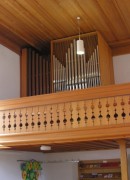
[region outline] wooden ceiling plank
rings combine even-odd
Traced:
[[[38,40],[43,40],[43,38],[49,39],[50,36],[49,29],[45,29],[47,28],[44,26],[41,27],[41,25],[35,17],[35,14],[32,14],[20,4],[16,1],[9,0],[7,5],[3,3],[4,4],[2,4],[5,9],[6,7],[6,9],[10,14],[10,15],[15,17],[15,21],[19,24],[19,22],[23,24],[24,26],[28,28],[28,29],[31,33],[33,32],[36,37],[40,39]],[[43,32],[46,30],[48,33],[48,34]],[[44,30],[44,31],[42,30],[43,28]]]
[[[34,47],[35,47],[35,42],[32,42],[32,39],[28,39],[30,38],[26,36],[25,38],[23,35],[23,31],[19,30],[21,31],[14,29],[16,28],[12,27],[11,22],[6,23],[6,26],[4,21],[2,22],[1,20],[1,24],[11,32],[12,32],[17,36],[22,39],[26,42]],[[26,37],[27,37],[27,38],[26,39]]]
[[[38,25],[37,27],[36,24],[34,28],[33,25],[32,21],[35,21],[33,20],[35,19],[31,20],[30,18],[29,22],[25,13],[25,16],[21,16],[22,13],[17,13],[19,12],[17,10],[16,12],[15,6],[12,5],[14,4],[8,4],[9,5],[4,7],[5,9],[4,8],[3,10],[1,6],[1,11],[3,15],[2,17],[1,15],[1,19],[3,16],[3,20],[8,16],[9,18],[7,22],[10,20],[13,26],[14,24],[15,28],[16,29],[18,29],[16,30],[21,29],[23,31],[22,36],[25,36],[23,35],[28,34],[28,36],[32,36],[30,35],[34,36],[32,37],[35,42],[36,40],[39,41],[43,40],[42,36],[41,38],[38,37],[39,31],[34,31],[38,29]],[[4,13],[6,10],[6,14]],[[21,8],[20,11],[21,12]]]
[[[72,13],[71,16],[68,12],[68,10],[70,7],[67,2],[63,0],[62,2],[65,2],[67,6],[66,6],[65,10],[61,5],[61,2],[60,4],[55,1],[51,0],[50,0],[48,4],[48,1],[44,2],[41,0],[36,0],[39,4],[39,8],[41,5],[41,10],[42,16],[48,15],[47,16],[49,19],[49,23],[50,21],[53,26],[53,28],[55,27],[59,29],[59,27],[64,34],[65,34],[64,37],[69,36],[70,36],[70,32],[72,36],[73,34],[77,33],[76,34],[78,33],[76,28],[75,27],[75,23],[77,26],[76,22],[77,24],[76,19],[76,17],[72,18]],[[55,39],[63,37],[63,34],[62,34],[59,36],[55,37]],[[75,21],[75,22],[73,21],[74,19]]]
[[[116,0],[112,2],[115,4],[115,5],[122,21],[124,22],[124,26],[126,29],[128,33],[126,33],[130,35],[130,23],[129,19],[130,11],[130,1],[129,0],[125,0],[121,1]],[[122,28],[121,26],[120,28]]]
[[[39,15],[45,18],[41,18],[42,22],[44,19],[44,21],[47,25],[47,28],[49,23],[50,28],[48,28],[52,30],[53,33],[56,29],[56,32],[60,32],[54,35],[53,34],[53,38],[54,36],[58,38],[63,36],[63,33],[65,38],[68,34],[67,33],[67,29],[70,32],[71,29],[69,28],[66,29],[67,26],[65,26],[69,23],[69,27],[73,25],[68,21],[70,21],[70,16],[68,19],[67,17],[66,24],[63,20],[58,23],[59,22],[58,20],[59,18],[63,18],[62,14],[63,15],[64,14],[62,9],[62,11],[61,12],[60,7],[60,6],[56,7],[56,4],[57,6],[57,3],[53,1],[49,1],[49,3],[47,3],[47,8],[45,7],[46,3],[42,3],[44,2],[42,1],[41,0],[39,4],[39,0],[34,1],[38,3],[35,3],[33,7],[34,8],[38,8],[34,10],[40,9],[39,10]],[[51,10],[48,11],[48,7],[50,10],[50,7],[52,7]],[[60,11],[60,14],[58,14],[58,11]],[[67,13],[68,12],[64,13],[67,14]],[[62,25],[60,24],[63,23]],[[55,6],[56,8],[55,10]],[[56,17],[58,18],[55,18]],[[52,38],[51,39],[52,41]]]
[[[97,142],[98,143],[94,143],[91,145],[90,143],[89,145],[94,147],[105,148],[109,149],[110,148],[116,148],[118,147],[114,145],[114,146],[109,144],[108,146],[108,144],[103,142],[102,144]]]
[[[77,20],[77,16],[81,17],[80,22],[81,33],[89,32],[93,31],[94,27],[92,21],[90,17],[88,17],[87,11],[84,11],[81,6],[81,2],[72,0],[70,1],[71,0],[67,0],[65,1],[60,1],[59,6],[60,4],[60,6],[64,11],[65,15],[67,11],[67,13],[69,17],[69,20],[73,26],[76,30],[76,34],[78,31],[78,29],[77,24],[78,26]],[[72,8],[69,8],[70,6]],[[67,6],[68,8],[66,8]]]
[[[91,20],[95,28],[95,30],[99,31],[107,41],[112,41],[116,40],[116,36],[115,35],[111,29],[111,28],[104,17],[104,15],[103,15],[99,5],[98,4],[96,0],[91,0],[91,4],[89,1],[84,1],[84,3],[82,3],[78,2],[82,5],[81,6],[84,10],[85,11],[86,11],[89,16],[90,19],[91,17]],[[109,40],[108,39],[109,36]]]
[[[121,16],[118,11],[117,6],[115,6],[114,1],[111,1],[111,4],[110,1],[97,1],[100,8],[100,9],[102,16],[108,25],[112,33],[113,33],[117,40],[121,38],[122,39],[126,38],[128,33],[127,28],[124,26],[126,25],[124,21],[122,20]]]
[[[81,32],[83,33],[97,30],[102,34],[106,41],[110,44],[112,48],[119,46],[127,46],[119,41],[124,41],[125,44],[125,39],[130,39],[130,23],[129,19],[130,11],[130,1],[128,0],[121,1],[115,0],[93,0],[89,1],[81,0],[55,0],[57,1],[51,0],[47,1],[39,0],[32,1],[22,0],[5,0],[0,2],[0,24],[11,33],[10,34],[9,37],[17,36],[14,39],[18,40],[18,38],[26,42],[26,45],[30,44],[32,46],[40,50],[43,48],[49,48],[48,44],[49,44],[51,40],[57,39],[74,35],[78,34],[77,22],[76,17],[79,16],[81,17]],[[16,46],[20,44],[20,48],[24,45],[16,42]],[[10,41],[13,38],[9,38]]]
[[[113,145],[113,141],[93,141],[91,142],[85,142],[69,143],[63,143],[59,144],[55,143],[53,144],[49,144],[50,147],[51,145],[51,151],[49,151],[49,153],[56,152],[69,152],[76,151],[97,150],[114,149],[115,149],[119,148],[116,142],[115,141]],[[41,144],[37,145],[33,145],[27,146],[28,145],[20,146],[12,146],[12,149],[25,151],[25,150],[27,151],[40,152],[40,148]]]
[[[130,45],[130,38],[128,38],[123,40],[117,41],[116,41],[109,43],[110,47],[114,48],[121,47],[128,45]]]
[[[0,7],[0,10],[2,13],[1,17],[0,15],[1,20],[1,24],[10,31],[14,33],[16,35],[22,39],[27,43],[25,44],[29,44],[31,45],[37,49],[39,49],[40,50],[37,45],[39,41],[37,39],[35,36],[35,33],[32,38],[30,34],[30,29],[27,30],[26,25],[21,24],[21,23],[20,19],[17,24],[17,22],[15,22],[14,17],[10,16],[10,13],[6,10],[6,11],[2,9],[4,8]],[[9,17],[11,17],[6,19],[6,24],[4,18],[9,16]],[[44,46],[43,41],[39,44],[43,44]]]
[[[126,45],[126,46],[121,47],[123,46],[119,47],[121,46],[113,48],[112,49],[112,55],[115,56],[126,54],[130,54],[130,45]]]
[[[38,7],[38,4],[34,2],[30,4],[31,3],[29,3],[25,0],[21,1],[19,1],[20,3],[21,4],[25,7],[23,8],[27,7],[26,8],[32,16],[32,21],[34,17],[35,20],[36,19],[40,26],[41,26],[46,29],[46,30],[46,34],[51,33],[53,33],[53,36],[58,36],[56,35],[61,33],[62,34],[63,29],[60,28],[62,27],[58,27],[58,28],[51,23],[53,23],[52,19],[50,20],[48,15],[47,14],[46,12],[41,9],[40,8],[40,4]],[[53,12],[53,8],[51,11]],[[54,16],[52,13],[52,17]],[[50,3],[49,1],[48,3]],[[45,28],[49,28],[47,29]]]

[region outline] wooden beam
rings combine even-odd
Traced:
[[[35,132],[26,132],[10,134],[6,134],[0,135],[0,144],[7,146],[15,146],[24,145],[48,144],[57,143],[57,144],[61,143],[84,142],[97,141],[108,140],[112,140],[116,139],[116,140],[124,138],[130,138],[130,133],[129,128],[130,130],[130,124],[124,125],[125,126],[118,124],[120,125],[111,125],[107,127],[106,126],[96,127],[90,127],[92,128],[87,127],[83,128],[76,128],[65,130],[50,131],[46,132],[47,131]],[[121,153],[124,152],[121,148]],[[122,144],[121,147],[125,148],[124,147]],[[123,155],[122,156],[124,159]]]
[[[126,141],[124,140],[120,140],[118,141],[120,148],[121,162],[121,172],[122,180],[128,180],[128,167],[127,156]]]
[[[108,43],[110,47],[114,48],[118,47],[122,47],[125,46],[130,45],[130,38],[126,39],[124,39],[122,40],[109,43]]]
[[[4,46],[11,50],[19,55],[20,55],[21,49],[19,45],[7,38],[1,35],[0,36],[0,43]]]
[[[72,91],[66,91],[57,93],[53,93],[49,94],[35,96],[29,97],[25,97],[12,100],[1,100],[0,103],[0,110],[4,110],[11,109],[27,107],[32,106],[38,106],[43,105],[63,103],[88,100],[96,99],[101,98],[107,98],[115,96],[122,96],[129,95],[130,93],[130,83],[126,83],[128,84],[120,84],[116,85],[104,86],[92,88],[85,89]],[[24,77],[25,79],[26,75],[26,68],[24,68],[24,72],[22,72],[22,74]],[[22,87],[23,89],[25,85],[26,87],[26,82],[25,81]],[[24,93],[21,95],[24,96]],[[20,82],[22,83],[24,82]]]
[[[112,56],[122,55],[125,54],[129,54],[130,52],[130,45],[125,45],[127,46],[116,47],[112,48]]]

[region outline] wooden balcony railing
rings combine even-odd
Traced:
[[[0,137],[3,138],[3,143],[5,139],[5,141],[10,141],[9,136],[14,137],[17,141],[16,133],[21,139],[21,141],[26,141],[25,135],[33,135],[32,140],[39,141],[47,139],[45,140],[51,141],[55,136],[55,140],[60,140],[61,138],[65,141],[70,138],[73,140],[73,135],[78,140],[99,138],[116,138],[129,137],[130,135],[129,129],[130,125],[130,84],[124,84],[122,85],[116,85],[93,88],[84,90],[80,90],[43,95],[3,101],[0,102]],[[23,134],[25,139],[22,139]]]

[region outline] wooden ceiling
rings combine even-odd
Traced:
[[[130,45],[130,19],[129,21],[130,13],[130,0],[67,0],[6,0],[0,0],[0,42],[4,45],[16,52],[19,53],[21,48],[30,45],[36,48],[45,52],[48,50],[51,39],[52,40],[70,36],[78,34],[78,30],[76,17],[79,16],[81,17],[80,25],[81,29],[81,33],[91,32],[96,30],[100,32],[111,47],[116,48],[114,47]]]
[[[80,151],[84,151],[101,150],[118,149],[119,149],[119,145],[116,140],[106,140],[102,141],[98,141],[84,142],[77,142],[71,143],[73,142],[67,143],[62,143],[58,144],[54,143],[50,144],[47,144],[47,146],[51,146],[51,150],[49,151],[41,151],[40,148],[41,145],[45,145],[44,144],[34,145],[13,146],[9,148],[6,148],[7,149],[5,150],[10,150],[23,151],[40,152],[48,153],[63,152],[69,152]],[[126,139],[126,142],[127,148],[130,148],[130,139]],[[0,149],[4,149],[6,149],[2,147]]]

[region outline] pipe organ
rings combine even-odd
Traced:
[[[21,63],[21,96],[31,96],[50,93],[50,57],[41,55],[39,52],[34,49],[30,48],[24,48],[23,50],[22,48]]]
[[[31,48],[26,48],[22,49],[21,60],[21,97],[27,96],[31,96],[43,94],[47,94],[53,92],[58,92],[62,91],[83,89],[105,85],[114,84],[112,59],[111,50],[110,48],[102,37],[99,32],[92,32],[94,33],[89,33],[81,35],[81,38],[84,42],[85,55],[77,55],[76,51],[77,51],[76,43],[78,36],[71,37],[57,40],[53,40],[51,43],[51,62],[50,60],[50,56],[44,56],[35,50]]]
[[[114,82],[113,73],[112,60],[111,55],[111,51],[109,47],[101,36],[98,32],[94,32],[96,33],[88,33],[80,36],[83,39],[84,43],[85,54],[83,55],[77,55],[76,50],[77,52],[76,42],[78,38],[78,36],[56,40],[52,41],[51,47],[52,47],[51,51],[52,79],[52,90],[53,92],[57,92],[67,90],[72,90],[89,88],[98,86],[103,85],[111,84]],[[102,53],[101,55],[102,51],[104,51],[103,54]]]

